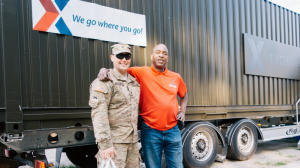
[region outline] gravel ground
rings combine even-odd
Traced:
[[[300,150],[297,149],[298,140],[292,139],[285,139],[267,142],[259,144],[255,155],[249,160],[245,161],[241,161],[227,160],[223,163],[214,162],[211,168],[271,168],[275,167],[286,168],[300,168]],[[68,159],[65,153],[62,153],[61,162],[61,167],[72,168],[76,168]],[[55,163],[55,153],[56,149],[46,150],[46,155],[49,162]],[[23,168],[29,168],[29,166],[20,166]],[[141,165],[141,168],[144,168],[144,165]]]
[[[226,159],[225,163],[220,163],[216,162],[210,167],[213,168],[271,168],[275,167],[286,168],[299,168],[300,166],[300,150],[297,149],[297,146],[298,140],[292,139],[285,139],[273,141],[266,142],[258,144],[258,147],[255,154],[250,160],[244,161],[235,161],[227,159]]]

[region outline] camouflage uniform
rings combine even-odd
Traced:
[[[99,150],[98,154],[96,156],[98,163],[98,168],[101,164],[102,160],[100,155],[101,151],[114,146],[117,153],[113,159],[116,166],[122,168],[126,167],[131,168],[139,167],[139,163],[138,138],[137,130],[138,108],[140,93],[140,86],[134,77],[128,75],[127,81],[125,80],[113,70],[109,71],[112,81],[100,81],[96,78],[92,83],[90,89],[90,97],[89,104],[92,108],[92,120],[94,128],[94,133]]]

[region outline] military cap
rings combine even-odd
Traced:
[[[130,53],[131,55],[131,50],[130,52],[131,47],[129,45],[125,44],[116,44],[112,46],[111,45],[112,50],[112,54],[117,55],[115,54],[124,53],[122,52]]]

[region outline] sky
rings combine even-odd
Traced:
[[[278,5],[288,9],[297,13],[300,14],[300,0],[267,0],[274,3]]]

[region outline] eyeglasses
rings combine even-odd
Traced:
[[[128,53],[124,54],[121,53],[116,55],[117,58],[122,60],[125,56],[126,61],[127,60],[131,59],[131,54]]]

